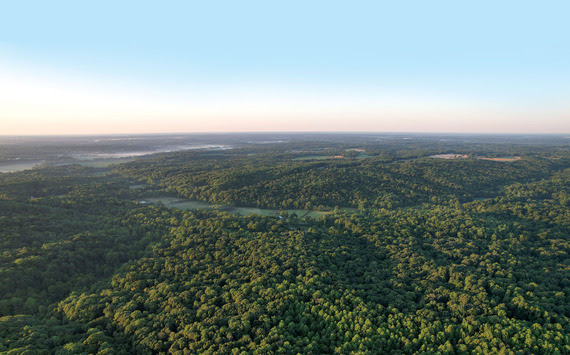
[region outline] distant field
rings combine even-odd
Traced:
[[[4,162],[0,163],[0,173],[16,172],[19,171],[31,169],[38,165],[42,163],[42,161],[11,161],[7,162]]]
[[[129,189],[133,190],[136,189],[141,189],[147,186],[148,185],[142,184],[134,184],[129,186]]]
[[[517,156],[513,156],[511,157],[498,157],[494,158],[486,157],[479,157],[476,159],[502,162],[513,162],[521,159],[521,157]],[[451,153],[449,154],[438,154],[429,156],[430,158],[449,159],[459,159],[468,158],[468,155]]]
[[[294,158],[293,160],[324,160],[331,159],[334,157],[330,156],[315,155],[311,156],[307,156]]]
[[[15,161],[0,162],[0,173],[15,172],[19,171],[32,169],[36,167],[43,166],[57,166],[61,165],[72,164],[69,162],[64,164],[41,160],[33,161]],[[76,164],[87,167],[101,168],[105,168],[111,165],[116,164],[126,163],[135,160],[135,158],[119,158],[115,159],[95,160],[80,160],[72,162]]]
[[[308,156],[293,158],[293,160],[298,160],[296,161],[303,160],[319,160],[338,159],[342,159],[346,158],[343,156],[331,156],[315,155],[311,155],[313,156]],[[372,155],[362,154],[357,155],[359,156],[353,157],[359,159],[370,158],[371,156]]]
[[[143,202],[154,204],[161,204],[169,208],[174,208],[183,210],[196,209],[219,209],[231,213],[243,215],[258,214],[256,215],[279,217],[281,210],[264,209],[244,207],[228,207],[210,204],[205,202],[188,200],[175,197],[155,197],[142,199],[138,202]],[[294,209],[284,210],[289,214],[296,213],[299,218],[316,218],[331,213],[326,211],[314,211]]]
[[[161,203],[166,207],[172,208],[183,209],[196,209],[207,208],[209,209],[219,207],[205,202],[182,199],[175,197],[159,197],[157,198],[148,198],[141,200],[153,204],[157,204]]]
[[[487,160],[501,162],[513,162],[521,159],[521,157],[515,156],[513,157],[502,157],[494,158],[480,157],[479,159],[483,160]]]
[[[78,164],[87,167],[104,168],[114,164],[119,164],[124,163],[131,162],[135,160],[136,159],[132,157],[128,157],[126,158],[107,159],[103,160],[82,160],[77,163]]]
[[[438,154],[429,156],[430,158],[449,159],[467,158],[469,156],[462,154],[458,154],[452,153],[450,154]]]
[[[266,216],[279,216],[279,211],[277,211],[266,209],[253,208],[243,207],[236,207],[228,210],[228,212],[243,215],[256,214]]]
[[[233,213],[237,213],[242,215],[255,214],[266,216],[272,216],[276,217],[280,215],[281,210],[261,209],[257,208],[236,207],[227,211]],[[317,218],[324,215],[331,213],[326,211],[315,211],[292,209],[282,210],[290,214],[294,213],[300,218]]]

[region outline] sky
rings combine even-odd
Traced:
[[[178,132],[246,132],[297,131],[515,133],[570,133],[570,1],[557,1],[265,1],[20,1],[3,2],[0,17],[0,135],[161,133]]]

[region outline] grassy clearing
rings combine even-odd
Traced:
[[[135,185],[130,185],[128,188],[131,190],[140,189],[144,188],[148,185],[142,184],[133,184]]]
[[[350,213],[354,213],[358,211],[358,209],[357,208],[349,207],[341,207],[343,208],[339,208],[343,211]]]
[[[216,205],[204,202],[188,200],[175,197],[148,197],[140,200],[141,204],[143,202],[154,204],[161,204],[166,207],[184,210],[199,209],[217,209],[236,214],[245,215],[255,214],[270,217],[279,217],[282,210],[265,209],[245,207],[232,207]],[[297,209],[292,209],[288,210],[283,210],[289,214],[295,213],[300,218],[316,218],[333,212],[323,211],[313,211]]]
[[[282,211],[286,212],[290,215],[294,213],[300,218],[317,218],[324,215],[328,214],[333,212],[325,211],[314,211],[294,209],[288,210],[281,210],[261,209],[257,208],[236,207],[227,211],[231,213],[236,213],[242,215],[256,214],[266,216],[278,217]]]
[[[243,215],[256,214],[264,216],[275,216],[273,217],[279,216],[279,211],[277,211],[266,209],[253,208],[243,207],[237,207],[229,209],[228,208],[228,212]]]
[[[323,160],[342,159],[346,159],[346,157],[342,156],[329,156],[317,155],[313,155],[311,156],[306,156],[294,158],[292,160],[296,161],[317,160]],[[363,159],[373,157],[370,155],[365,154],[361,154],[359,155],[352,158],[360,159]]]
[[[431,158],[446,159],[464,159],[468,157],[467,155],[463,154],[449,153],[451,154],[440,154],[432,155],[428,156]]]
[[[145,201],[149,203],[158,204],[162,204],[167,207],[173,204],[173,203],[180,202],[181,199],[173,197],[161,197],[153,198],[155,197],[151,198],[143,198],[140,202]]]
[[[521,157],[515,156],[513,157],[502,157],[494,158],[480,157],[479,159],[483,160],[487,160],[499,162],[513,162],[521,159]]]
[[[306,218],[312,218],[316,219],[322,216],[332,213],[333,212],[327,211],[308,211],[308,213],[303,217]]]
[[[202,209],[206,208],[207,209],[215,208],[216,206],[206,203],[198,201],[183,201],[185,202],[180,202],[172,204],[171,207],[179,209]]]
[[[181,209],[185,210],[186,209],[193,209],[214,208],[219,207],[205,202],[188,200],[175,197],[159,197],[157,198],[147,198],[142,200],[154,204],[161,204],[165,206],[165,207]]]
[[[135,158],[129,157],[127,158],[106,159],[104,160],[86,160],[78,161],[77,164],[82,165],[80,166],[99,168],[105,168],[111,166],[109,165],[131,162],[135,160]]]
[[[14,172],[32,169],[42,163],[41,161],[33,161],[31,162],[25,162],[3,163],[5,162],[0,163],[0,173],[5,173]]]

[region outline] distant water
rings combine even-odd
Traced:
[[[70,155],[74,158],[78,160],[110,159],[119,158],[131,157],[135,157],[158,153],[175,152],[175,151],[190,150],[202,149],[221,150],[232,149],[232,146],[222,145],[203,144],[201,145],[189,145],[170,147],[162,148],[158,148],[154,150],[138,151],[121,152],[111,153],[100,153],[96,152],[90,153],[80,153]]]
[[[181,145],[162,147],[156,147],[155,149],[108,152],[102,152],[95,149],[91,152],[74,152],[72,147],[65,155],[72,158],[64,162],[58,160],[57,156],[50,157],[40,160],[29,159],[27,158],[0,161],[0,173],[7,173],[28,170],[38,166],[61,165],[77,163],[84,164],[79,162],[100,161],[113,162],[114,159],[119,159],[133,157],[138,157],[151,154],[190,150],[204,149],[215,150],[225,150],[234,148],[228,145],[212,144],[192,144],[190,145]]]
[[[32,169],[36,166],[41,164],[45,161],[41,161],[37,160],[39,161],[16,161],[0,162],[0,173],[5,173],[14,172]]]

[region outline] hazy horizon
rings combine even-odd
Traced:
[[[292,2],[271,4],[257,1],[212,4],[172,1],[156,6],[138,2],[99,2],[92,4],[58,1],[5,4],[5,18],[0,27],[5,36],[0,42],[0,122],[2,135],[58,135],[264,132],[386,132],[548,134],[570,133],[570,42],[570,24],[566,19],[570,5],[559,0],[538,4],[511,1],[464,4],[448,1],[396,4],[365,1],[350,2]]]
[[[212,132],[205,131],[201,132],[146,132],[136,133],[128,132],[106,133],[86,133],[82,134],[70,133],[64,133],[54,134],[50,133],[26,134],[0,134],[0,137],[12,138],[19,137],[47,137],[96,137],[115,136],[119,137],[152,136],[187,135],[258,135],[270,134],[281,135],[293,134],[336,135],[414,135],[439,136],[503,136],[564,136],[569,135],[568,137],[563,137],[570,139],[570,132],[543,133],[529,132],[463,132],[411,131],[242,131]]]

